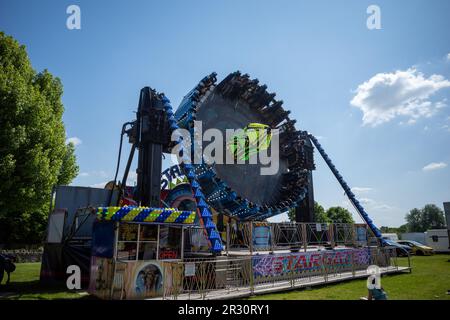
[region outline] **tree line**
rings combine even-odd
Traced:
[[[416,208],[412,209],[406,214],[405,219],[406,223],[397,228],[389,227],[384,226],[380,228],[381,232],[386,233],[399,233],[414,232],[424,232],[430,229],[442,229],[446,227],[445,216],[443,210],[437,206],[433,204],[426,204],[422,209]]]
[[[354,220],[350,211],[345,208],[338,206],[331,207],[326,210],[318,202],[314,202],[314,214],[315,222],[320,223],[354,223]],[[293,209],[288,212],[288,216],[291,221],[295,221],[295,209]]]
[[[379,230],[383,233],[395,233],[418,232],[424,232],[430,229],[441,229],[446,227],[444,211],[434,204],[426,204],[422,209],[415,208],[410,210],[410,212],[406,214],[405,219],[406,223],[398,227],[392,227],[382,226]],[[337,206],[325,210],[319,203],[315,202],[314,207],[315,222],[322,223],[354,223],[351,212],[345,208]],[[295,208],[288,213],[290,221],[295,221]]]

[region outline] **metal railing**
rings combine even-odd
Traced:
[[[252,273],[251,259],[246,258],[220,259],[185,259],[185,261],[163,261],[164,277],[163,299],[177,299],[181,294],[186,299],[190,299],[193,294],[196,298],[205,299],[208,294],[215,290],[219,290],[223,293],[228,293],[238,291],[246,288],[251,285],[251,271]]]
[[[238,222],[226,225],[226,236],[224,240],[225,248],[228,253],[236,250],[253,252],[281,250],[302,250],[306,251],[310,247],[329,247],[333,248],[337,246],[353,247],[370,246],[379,246],[378,239],[374,236],[369,228],[364,224],[324,223],[279,223],[257,222]]]
[[[164,284],[163,299],[206,299],[223,298],[249,295],[267,292],[274,289],[285,290],[318,284],[323,284],[341,279],[348,279],[365,277],[368,265],[376,265],[381,268],[382,272],[393,272],[406,270],[409,266],[409,257],[401,260],[397,258],[395,249],[386,247],[365,247],[356,248],[273,254],[258,255],[239,257],[228,257],[224,256],[205,259],[187,259],[183,261],[163,261],[164,277]],[[402,263],[407,265],[401,267]]]

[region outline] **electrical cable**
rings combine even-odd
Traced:
[[[123,143],[123,136],[125,135],[126,131],[126,129],[125,131],[127,125],[134,124],[131,122],[127,122],[123,124],[120,137],[119,149],[117,161],[116,169],[114,178],[112,188],[110,193],[108,203],[110,207],[114,190],[117,184],[118,183],[116,183],[119,170],[120,167],[121,155]]]

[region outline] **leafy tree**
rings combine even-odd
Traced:
[[[319,203],[315,202],[314,206],[315,222],[322,223],[329,223],[330,221],[330,220],[325,210]]]
[[[424,232],[429,229],[434,228],[445,228],[445,219],[444,212],[440,208],[433,204],[427,204],[421,209],[414,208],[407,214],[405,218],[407,222],[407,228],[409,232]]]
[[[347,209],[340,207],[332,207],[327,210],[324,209],[319,203],[315,202],[314,204],[314,208],[315,222],[322,223],[332,223],[330,222],[339,223],[354,223],[351,213]],[[295,221],[295,209],[291,209],[288,214],[290,221]]]
[[[408,227],[407,224],[405,224],[401,225],[398,229],[397,227],[397,232],[398,234],[405,233],[408,231]]]
[[[428,229],[435,228],[445,228],[446,225],[445,220],[445,216],[444,212],[440,208],[433,204],[426,204],[422,210],[424,222],[424,225],[428,226]]]
[[[324,209],[319,203],[315,202],[314,205],[314,211],[315,221],[318,222],[329,222]],[[295,209],[296,208],[292,209],[288,212],[288,216],[291,222],[296,220],[295,213]]]
[[[383,233],[395,233],[400,237],[401,234],[407,232],[407,225],[405,224],[398,227],[390,227],[384,226],[380,227],[380,231]]]
[[[56,183],[69,183],[76,175],[78,171],[75,158],[73,145],[65,145],[65,130],[62,118],[64,109],[61,100],[63,91],[61,82],[47,71],[37,73],[32,67],[24,46],[19,45],[13,38],[0,31],[0,175],[2,179],[0,186],[0,243],[35,243],[41,240],[46,226],[51,190]]]
[[[423,219],[422,218],[422,212],[420,209],[414,208],[407,214],[405,218],[407,222],[407,225],[408,231],[413,232],[422,232],[427,231],[425,230],[427,229],[422,226]]]
[[[330,207],[326,212],[326,214],[330,222],[337,223],[354,223],[354,221],[350,212],[350,211],[342,207],[336,206],[338,207]]]
[[[287,215],[288,213],[288,217],[291,222],[295,222],[296,221],[295,212],[295,208],[291,208],[288,212]]]
[[[391,233],[394,228],[389,227],[385,226],[381,226],[380,229],[381,232],[384,233]]]
[[[66,145],[65,153],[62,160],[62,164],[61,169],[58,176],[58,180],[57,185],[66,185],[70,184],[74,177],[75,178],[79,171],[79,168],[76,162],[75,151],[75,145],[71,142]]]

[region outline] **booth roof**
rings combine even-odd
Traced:
[[[196,215],[195,211],[182,211],[172,208],[153,208],[145,207],[125,206],[123,207],[99,207],[96,214],[97,220],[104,221],[115,221],[138,222],[170,223],[187,224],[193,224],[195,220]]]

